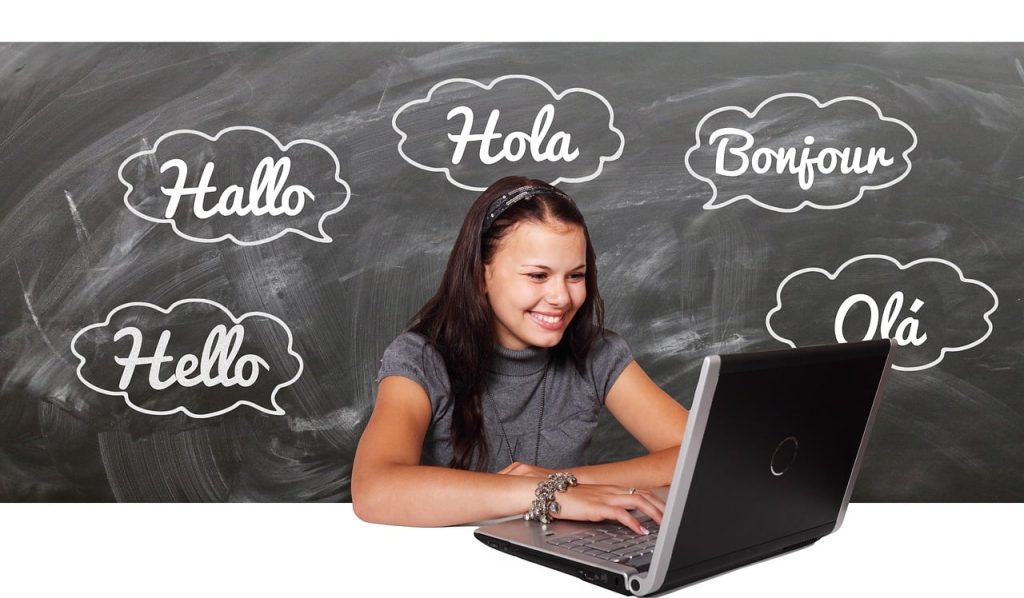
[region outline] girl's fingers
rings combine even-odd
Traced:
[[[665,508],[665,503],[650,492],[646,490],[636,490],[631,494],[627,488],[610,487],[610,495],[625,502],[613,503],[622,507],[627,505],[631,508],[640,509],[653,518],[656,518],[652,513],[645,509],[641,509],[640,504],[657,510],[657,519],[660,523],[660,517]]]
[[[602,519],[615,520],[639,535],[647,535],[649,532],[630,511],[635,510],[643,513],[659,524],[662,520],[665,503],[647,490],[638,490],[629,495],[628,489],[615,486],[598,486],[582,485],[567,492],[565,499],[577,498],[581,501],[555,516],[561,518],[596,521]]]
[[[644,497],[653,504],[663,513],[667,507],[666,502],[653,493],[649,491],[645,490],[640,490],[636,493]]]
[[[617,505],[626,508],[639,510],[647,515],[660,525],[662,518],[662,510],[638,493],[633,495],[623,495],[624,499],[617,500]]]
[[[640,522],[630,514],[626,509],[620,508],[612,508],[606,518],[616,520],[623,525],[629,528],[639,535],[646,535],[650,533],[640,524]]]
[[[666,503],[664,501],[648,490],[637,490],[632,494],[628,494],[628,490],[626,490],[626,495],[634,497],[639,497],[644,499],[646,503],[654,507],[657,511],[657,515],[654,514],[640,507],[631,507],[634,508],[639,508],[658,523],[660,524],[661,522],[662,515],[666,508]]]

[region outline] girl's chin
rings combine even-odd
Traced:
[[[563,336],[563,331],[553,331],[537,330],[535,326],[533,330],[524,330],[516,331],[515,335],[516,339],[516,344],[541,348],[550,348],[556,346],[561,340]]]
[[[563,334],[559,333],[556,335],[549,334],[545,335],[540,335],[540,337],[535,339],[531,344],[534,346],[539,347],[548,348],[556,346],[561,340]]]

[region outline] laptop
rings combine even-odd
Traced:
[[[646,595],[675,589],[727,571],[809,545],[840,527],[849,501],[891,365],[896,343],[888,339],[844,344],[706,357],[703,364],[660,526],[642,514],[636,513],[651,536],[640,536],[616,522],[579,522],[558,520],[546,525],[520,518],[478,528],[473,534],[488,546],[584,579],[622,594]]]

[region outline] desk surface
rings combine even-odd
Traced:
[[[423,597],[540,596],[591,596],[608,598],[617,594],[496,551],[476,541],[469,527],[427,529],[372,525],[356,519],[349,505],[119,505],[0,505],[3,530],[0,557],[3,595],[87,595],[98,589],[106,596],[343,596],[380,594]],[[784,598],[852,596],[1020,597],[1024,533],[1024,505],[851,504],[842,529],[808,548],[726,574],[679,590],[687,598],[751,596]]]

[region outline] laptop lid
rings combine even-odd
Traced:
[[[894,344],[890,339],[847,344],[707,357],[704,362],[670,491],[658,546],[649,570],[629,578],[629,591],[641,595],[674,588],[814,541],[839,527],[853,488],[891,363]]]

